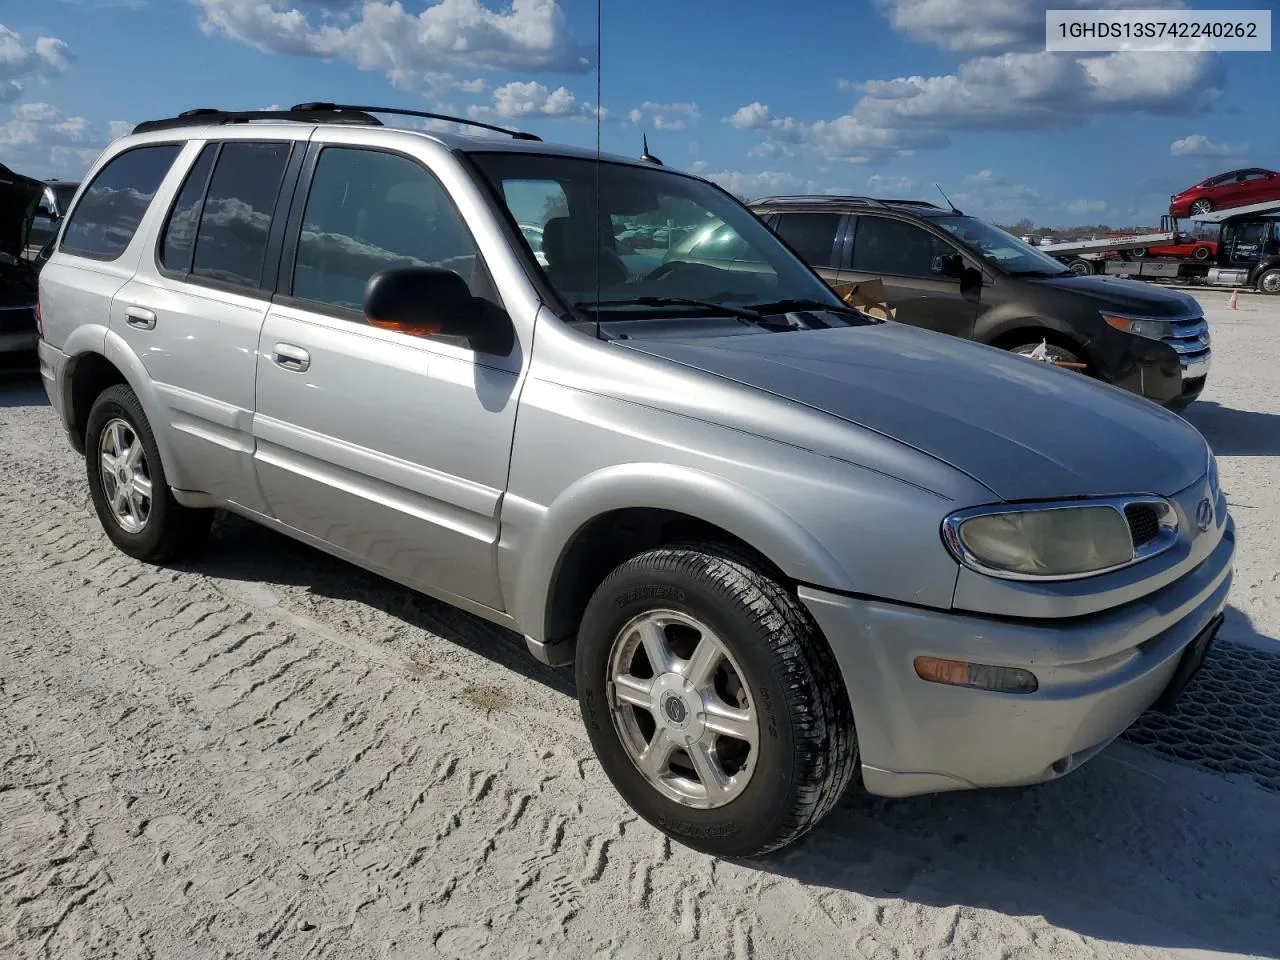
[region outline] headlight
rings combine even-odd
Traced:
[[[943,522],[943,539],[955,557],[966,566],[988,575],[1011,579],[1073,579],[1117,569],[1159,553],[1173,544],[1177,531],[1177,512],[1162,497],[1138,497],[1048,504],[982,507],[959,511]]]
[[[1164,319],[1129,317],[1122,315],[1101,312],[1101,316],[1109,326],[1119,331],[1154,340],[1160,340],[1169,334],[1171,321]]]

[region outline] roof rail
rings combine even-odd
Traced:
[[[307,112],[342,111],[361,112],[367,114],[380,113],[432,119],[485,129],[506,134],[517,140],[542,141],[536,134],[502,127],[470,119],[423,111],[393,107],[349,105],[324,102],[296,104],[291,110]]]
[[[756,204],[796,203],[815,204],[859,205],[883,207],[900,206],[926,207],[933,209],[940,209],[933,204],[925,201],[875,198],[852,195],[787,195],[764,197],[752,202]]]
[[[360,125],[381,126],[381,122],[369,114],[356,111],[336,110],[306,110],[295,108],[287,110],[228,111],[212,108],[197,108],[183,112],[174,117],[141,122],[134,127],[133,134],[200,125],[215,125],[241,123],[262,120],[278,120],[317,123],[344,123]]]
[[[389,107],[369,107],[320,102],[298,104],[284,110],[228,111],[211,108],[200,108],[184,111],[176,117],[145,121],[136,125],[132,132],[136,134],[199,125],[217,125],[269,120],[315,123],[328,123],[379,126],[384,125],[372,114],[380,113],[428,118],[487,129],[506,134],[516,139],[537,141],[541,138],[533,134],[504,128],[474,120],[429,112]]]

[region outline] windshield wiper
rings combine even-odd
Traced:
[[[694,306],[752,323],[764,323],[772,326],[762,313],[755,309],[710,301],[690,298],[661,296],[642,296],[633,298],[593,301],[579,301],[572,304],[576,309],[593,310],[604,308],[626,306]]]
[[[852,306],[831,304],[825,301],[811,298],[791,298],[766,303],[752,304],[746,307],[762,314],[785,313],[793,311],[826,311],[856,318],[861,321],[871,323],[883,322],[862,312]]]

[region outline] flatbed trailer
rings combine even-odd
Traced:
[[[1264,293],[1280,294],[1280,219],[1280,200],[1224,209],[1188,218],[1196,222],[1217,224],[1219,228],[1218,254],[1215,260],[1154,259],[1142,257],[1129,258],[1123,255],[1152,247],[1183,242],[1186,236],[1179,228],[1177,220],[1168,216],[1162,217],[1161,232],[1095,240],[1042,245],[1037,248],[1064,262],[1075,274],[1086,275],[1098,273],[1135,279],[1225,287],[1255,288]],[[1257,248],[1247,256],[1239,256],[1246,229],[1259,234],[1249,240]],[[1121,259],[1102,259],[1108,252],[1121,253]]]

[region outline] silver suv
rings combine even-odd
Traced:
[[[90,171],[40,279],[41,367],[48,393],[86,465],[89,490],[107,536],[129,556],[160,563],[197,550],[216,507],[229,510],[521,633],[535,658],[574,668],[584,724],[607,776],[642,817],[695,848],[726,856],[755,855],[795,840],[828,812],[853,779],[874,794],[895,796],[1053,780],[1098,752],[1154,702],[1171,703],[1197,669],[1219,625],[1231,580],[1235,536],[1208,444],[1185,420],[1122,390],[988,347],[853,312],[743,205],[709,182],[658,165],[541,143],[529,134],[463,136],[384,127],[374,109],[312,104],[274,113],[199,112],[145,124],[110,146]],[[728,229],[730,242],[690,246],[688,237]]]

